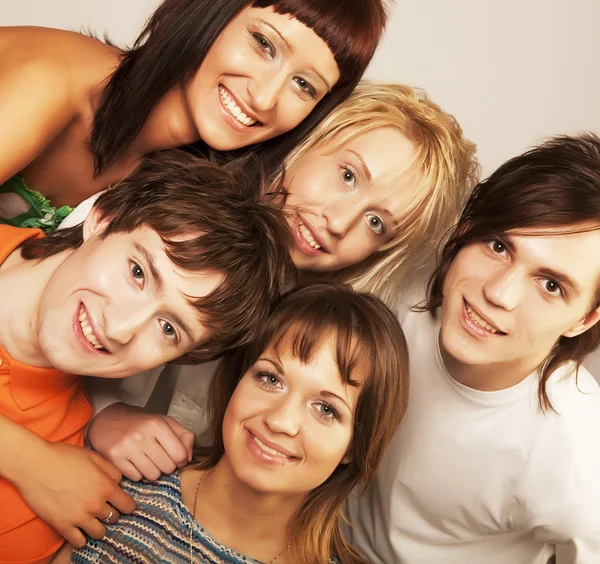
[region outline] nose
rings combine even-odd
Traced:
[[[112,304],[104,309],[104,325],[105,335],[108,340],[121,345],[126,345],[150,320],[155,318],[155,308],[150,304],[142,304],[129,301],[125,303]]]
[[[338,198],[328,206],[324,207],[321,213],[326,222],[327,229],[335,238],[343,238],[361,213],[359,202],[349,196],[344,198]]]
[[[278,71],[267,75],[261,75],[250,82],[248,86],[249,102],[251,107],[258,112],[267,112],[273,109],[277,104],[282,94],[283,89],[287,81],[287,76],[282,72]]]
[[[300,427],[301,414],[300,413],[301,408],[290,399],[282,399],[265,414],[264,419],[267,426],[273,433],[282,433],[294,437],[298,434]]]
[[[511,311],[515,309],[518,304],[522,294],[523,288],[523,273],[515,267],[508,267],[506,268],[498,269],[495,273],[486,280],[483,287],[484,296],[490,303],[507,311]]]

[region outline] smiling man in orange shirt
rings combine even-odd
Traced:
[[[41,230],[0,227],[0,562],[47,562],[66,539],[77,547],[84,542],[82,531],[94,537],[103,537],[105,523],[115,522],[120,512],[132,512],[134,503],[118,486],[120,472],[99,456],[83,448],[83,430],[92,413],[83,391],[81,374],[119,379],[173,360],[196,363],[213,358],[253,335],[283,286],[289,262],[286,221],[278,210],[259,205],[260,187],[240,186],[246,175],[195,159],[183,153],[175,152],[147,160],[134,175],[100,197],[85,224],[43,237]]]

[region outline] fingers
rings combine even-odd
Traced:
[[[164,419],[171,433],[161,433],[157,434],[157,439],[173,462],[180,468],[192,460],[194,443],[195,439],[194,433],[189,430],[171,417],[165,415]]]
[[[102,524],[107,525],[111,525],[117,522],[120,516],[119,511],[114,507],[107,503],[106,503],[93,514]]]
[[[93,451],[87,451],[88,454],[100,469],[106,473],[111,479],[118,483],[122,479],[122,475],[120,470],[113,464],[107,460],[101,455]]]
[[[78,528],[74,527],[70,527],[69,529],[62,531],[57,531],[69,544],[77,548],[83,547],[86,543],[86,539],[83,533]]]
[[[147,448],[146,451],[132,453],[129,461],[141,475],[145,479],[153,481],[157,480],[161,476],[161,471],[150,457],[146,454]]]
[[[120,467],[119,468],[124,476],[130,480],[135,482],[139,481],[144,477],[141,472],[137,469],[131,461],[127,460],[119,462]]]
[[[132,513],[135,509],[135,502],[132,497],[127,494],[121,488],[117,486],[111,493],[108,498],[108,503],[114,507],[118,512],[126,514]]]

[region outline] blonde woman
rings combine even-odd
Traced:
[[[294,237],[293,259],[303,275],[344,281],[361,290],[371,291],[389,304],[405,286],[405,281],[430,260],[438,243],[455,221],[477,177],[478,167],[474,158],[475,146],[463,137],[461,129],[453,117],[431,102],[425,93],[406,86],[364,83],[319,125],[307,141],[289,155],[281,181],[287,193],[286,204]],[[197,366],[169,366],[162,372],[144,373],[122,382],[110,381],[94,383],[92,397],[97,414],[87,431],[92,446],[112,462],[130,479],[157,479],[161,473],[169,473],[191,460],[193,443],[207,428],[205,401],[216,363]]]

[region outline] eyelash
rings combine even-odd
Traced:
[[[145,274],[143,269],[138,263],[131,259],[129,259],[129,274],[134,283],[143,289],[145,281]],[[141,278],[137,278],[133,273],[135,269],[139,269],[141,273]],[[143,282],[140,286],[140,279]]]
[[[135,260],[129,258],[129,272],[130,276],[133,281],[140,289],[144,288],[145,279],[145,275],[144,270]],[[171,322],[164,320],[158,320],[161,327],[163,334],[170,344],[174,344],[176,345],[180,343],[179,335],[175,327]],[[164,333],[164,329],[167,325],[172,328],[174,332],[171,336]],[[141,279],[143,283],[140,286],[140,278],[137,278],[134,274],[134,270],[138,269],[141,273],[142,278]]]
[[[276,56],[276,50],[272,43],[263,35],[257,32],[247,28],[248,33],[250,34],[254,41],[254,45],[260,52],[265,53],[272,58]],[[293,77],[301,92],[308,95],[313,99],[317,99],[317,94],[316,90],[309,81],[301,77]],[[301,81],[305,83],[305,87],[300,83]]]
[[[565,297],[565,292],[563,288],[556,280],[549,278],[543,278],[539,280],[553,283],[557,286],[558,294],[551,292],[542,286],[543,291],[549,296],[553,298]],[[508,249],[506,245],[498,238],[489,240],[486,244],[489,250],[492,254],[499,255],[499,253],[492,248],[497,243],[503,246],[504,252],[508,253]]]
[[[255,376],[261,386],[269,391],[273,391],[279,388],[277,385],[268,383],[265,379],[270,378],[275,378],[281,384],[281,380],[278,375],[267,370],[261,370],[256,372]],[[326,415],[319,409],[315,409],[317,416],[327,421],[337,420],[341,419],[339,413],[334,406],[327,402],[323,401],[314,402],[322,407],[328,407],[331,411],[331,415]]]

